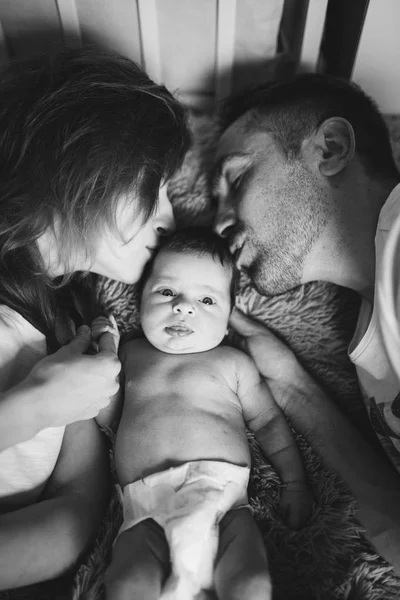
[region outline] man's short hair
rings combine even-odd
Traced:
[[[235,303],[236,290],[237,284],[237,272],[232,254],[230,252],[228,244],[226,239],[222,238],[209,228],[192,226],[179,230],[170,236],[163,238],[157,252],[150,262],[146,266],[140,285],[140,297],[143,289],[152,272],[154,263],[158,255],[162,252],[168,251],[180,253],[191,254],[198,256],[208,255],[212,257],[214,261],[217,261],[227,270],[232,272],[230,291],[231,306],[233,307]]]
[[[385,177],[397,176],[398,172],[394,160],[387,126],[375,102],[356,84],[347,80],[322,74],[305,74],[279,82],[260,85],[227,99],[222,106],[220,117],[221,132],[228,128],[231,124],[248,111],[252,111],[256,119],[249,121],[249,128],[256,127],[264,128],[274,136],[277,146],[288,160],[298,157],[302,141],[327,119],[334,117],[342,117],[352,125],[356,140],[356,151],[364,167],[376,176]]]

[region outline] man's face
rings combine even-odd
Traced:
[[[226,333],[230,310],[230,286],[233,270],[227,269],[210,255],[199,255],[165,250],[161,252],[155,260],[151,274],[144,287],[141,302],[141,322],[144,334],[150,343],[163,352],[174,354],[183,354],[207,351],[219,345]]]
[[[218,206],[215,228],[220,235],[228,237],[231,250],[235,255],[237,267],[246,272],[259,292],[266,295],[273,295],[285,292],[303,282],[302,277],[307,256],[326,223],[328,208],[327,196],[321,180],[312,173],[305,160],[300,159],[288,161],[279,150],[271,133],[262,129],[261,123],[258,129],[248,127],[250,117],[247,113],[230,126],[221,137],[218,144],[213,187]]]

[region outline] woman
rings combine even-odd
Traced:
[[[173,225],[172,209],[162,185],[178,169],[189,142],[183,110],[164,87],[156,85],[130,59],[84,50],[64,52],[54,58],[42,58],[17,64],[0,78],[0,503],[0,589],[16,587],[56,577],[70,568],[87,546],[99,524],[107,502],[107,454],[94,418],[117,390],[117,377],[120,366],[110,334],[103,335],[97,356],[84,354],[90,345],[90,330],[82,324],[91,322],[89,271],[128,283],[137,282],[158,241]]]

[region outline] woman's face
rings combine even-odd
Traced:
[[[164,185],[160,189],[157,209],[144,225],[140,217],[135,217],[132,207],[122,202],[117,210],[116,219],[116,224],[119,234],[107,228],[100,234],[91,259],[86,258],[78,250],[76,256],[70,258],[71,264],[64,265],[59,248],[57,230],[62,227],[62,223],[58,222],[55,227],[55,232],[48,230],[37,240],[38,249],[42,256],[48,274],[53,277],[59,276],[72,271],[90,271],[118,281],[130,284],[136,283],[141,277],[143,270],[159,243],[160,236],[170,232],[174,230],[174,220],[172,208]]]
[[[157,211],[151,216],[147,222],[143,225],[140,219],[133,219],[132,208],[122,205],[117,212],[116,222],[120,236],[111,231],[103,233],[95,249],[95,258],[88,270],[115,280],[130,284],[136,283],[140,278],[146,264],[150,259],[159,243],[160,236],[174,230],[174,221],[172,208],[167,195],[165,184],[160,189]]]

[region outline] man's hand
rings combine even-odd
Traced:
[[[280,495],[280,508],[282,516],[286,524],[292,529],[297,530],[303,527],[306,523],[312,512],[312,506],[314,499],[312,494],[307,485],[306,480],[298,480],[285,483],[282,484]]]
[[[292,381],[300,367],[295,355],[292,350],[261,323],[249,317],[235,307],[231,315],[229,323],[236,333],[242,337],[241,348],[252,357],[261,375],[267,379],[269,384],[274,381],[283,383]]]

